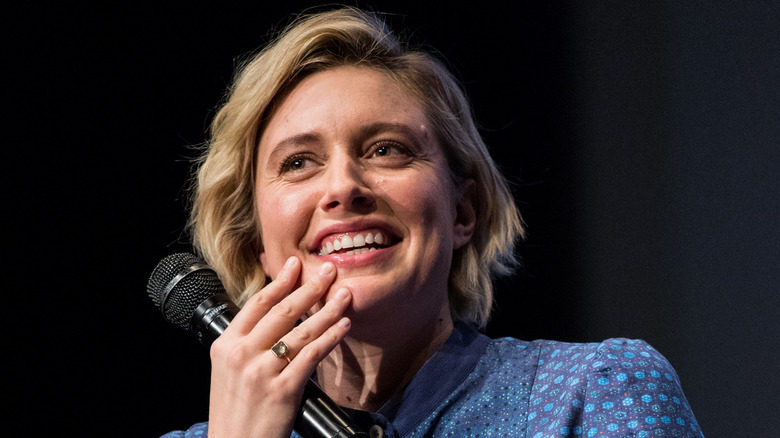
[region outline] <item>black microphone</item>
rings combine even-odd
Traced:
[[[209,347],[214,340],[222,334],[239,310],[227,294],[215,271],[201,259],[190,253],[176,253],[168,256],[160,261],[152,273],[147,286],[148,294],[167,320],[184,329],[195,334],[202,344]],[[303,399],[298,411],[294,427],[296,432],[305,438],[368,438],[367,434],[359,429],[355,422],[310,379],[304,389]]]

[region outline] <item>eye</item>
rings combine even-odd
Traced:
[[[370,158],[392,156],[396,155],[401,156],[410,156],[411,154],[409,150],[404,146],[402,144],[390,141],[382,141],[373,145],[369,150],[366,156]]]
[[[288,157],[284,160],[280,166],[279,171],[280,174],[291,172],[299,171],[304,169],[312,164],[312,159],[304,154],[295,154]]]

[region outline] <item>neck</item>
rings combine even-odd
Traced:
[[[348,337],[319,365],[317,374],[320,386],[340,405],[349,408],[375,412],[389,399],[404,389],[423,365],[441,346],[449,337],[453,329],[453,323],[448,309],[428,324],[414,330],[401,333],[403,328],[393,325],[385,336],[373,336],[369,338]]]

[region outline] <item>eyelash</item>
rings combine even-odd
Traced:
[[[279,173],[282,174],[290,171],[299,170],[292,168],[294,162],[309,159],[307,154],[299,153],[298,154],[294,154],[286,158],[281,164],[279,169]]]
[[[394,148],[398,150],[401,155],[412,155],[408,148],[399,143],[392,141],[388,140],[384,140],[376,143],[370,148],[366,156],[372,156],[376,154],[382,148]]]
[[[410,150],[402,144],[388,140],[382,140],[372,145],[365,154],[366,157],[371,158],[377,155],[379,150],[383,148],[391,149],[395,149],[399,152],[396,154],[389,154],[381,156],[396,155],[411,156],[412,154]],[[281,174],[301,169],[292,168],[296,161],[302,161],[309,160],[312,158],[306,153],[296,153],[286,158],[279,167],[278,173]]]

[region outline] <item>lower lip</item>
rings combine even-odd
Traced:
[[[320,260],[332,262],[338,268],[342,268],[359,267],[373,265],[384,262],[392,257],[396,250],[398,244],[391,246],[360,254],[331,254],[324,256],[319,256]]]

